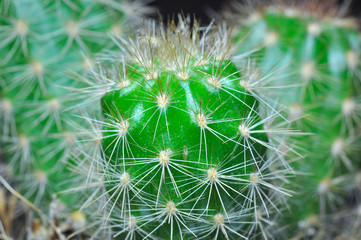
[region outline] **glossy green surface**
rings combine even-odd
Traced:
[[[250,175],[258,170],[264,163],[265,147],[256,142],[245,140],[239,129],[240,125],[254,126],[251,131],[257,131],[263,128],[257,113],[257,101],[240,86],[241,75],[231,62],[213,60],[212,64],[193,66],[186,80],[175,73],[166,69],[160,64],[154,68],[159,69],[157,78],[149,79],[147,71],[138,64],[128,65],[128,85],[106,94],[102,101],[102,109],[106,119],[103,144],[110,171],[107,187],[114,213],[117,209],[125,216],[134,216],[140,229],[162,239],[180,239],[180,234],[184,235],[185,239],[193,239],[192,234],[202,237],[207,231],[201,234],[200,229],[206,230],[207,222],[212,225],[214,215],[218,213],[229,214],[244,211],[251,202],[247,196],[249,189]],[[162,221],[169,216],[166,210],[170,201],[174,202],[180,215],[183,214],[182,221],[175,219],[167,223]],[[262,133],[252,133],[252,137],[261,141],[266,141],[266,135]],[[124,174],[128,174],[131,190],[125,188]],[[217,79],[211,82],[216,69],[220,69]],[[236,218],[250,218],[249,213],[243,215],[239,213]],[[239,226],[238,235],[246,230]],[[223,239],[225,235],[217,233],[218,239]],[[112,217],[119,218],[119,214],[112,213]],[[152,216],[156,217],[150,223]],[[139,237],[140,233],[133,233]]]

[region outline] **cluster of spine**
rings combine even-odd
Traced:
[[[361,142],[360,135],[361,118],[360,77],[360,62],[361,40],[354,21],[343,17],[345,8],[336,5],[336,1],[257,1],[240,4],[233,8],[241,11],[227,15],[234,22],[241,21],[243,28],[237,31],[234,38],[240,47],[238,51],[242,52],[246,49],[258,49],[255,54],[259,60],[256,65],[260,70],[259,76],[273,71],[272,79],[267,86],[269,90],[275,86],[277,90],[271,90],[266,93],[276,99],[288,109],[288,116],[293,126],[308,134],[293,140],[296,146],[303,149],[303,158],[290,164],[300,174],[289,188],[300,193],[287,201],[291,211],[283,217],[293,225],[289,228],[297,238],[318,237],[322,239],[331,238],[333,233],[325,225],[330,219],[328,213],[336,211],[345,199],[351,189],[359,183],[359,171]],[[290,151],[287,158],[293,162],[295,155]],[[246,18],[242,12],[250,13]]]
[[[76,146],[77,135],[82,134],[79,130],[80,121],[73,116],[81,111],[90,114],[98,110],[99,106],[84,107],[78,97],[71,93],[71,89],[83,86],[94,65],[94,58],[97,53],[115,47],[112,38],[124,35],[129,25],[139,23],[144,15],[152,10],[144,6],[142,1],[84,0],[69,1],[65,0],[50,1],[44,0],[6,0],[0,2],[0,145],[1,153],[7,164],[5,172],[14,178],[16,189],[36,206],[49,215],[51,219],[63,217],[63,213],[75,210],[82,195],[78,193],[70,195],[58,194],[56,202],[53,195],[74,187],[74,181],[80,181],[69,169],[74,164],[70,152]],[[75,212],[70,216],[71,225],[83,227],[85,219]],[[47,232],[35,231],[27,237],[35,239],[46,237]]]
[[[248,81],[256,70],[247,65],[239,71],[233,63],[228,30],[211,26],[201,28],[195,23],[192,27],[187,19],[179,19],[179,23],[170,22],[168,26],[156,26],[151,22],[129,40],[119,39],[119,47],[128,53],[119,58],[117,54],[110,54],[103,63],[95,77],[97,83],[78,91],[88,94],[93,89],[93,96],[102,92],[102,118],[88,119],[90,132],[98,149],[92,153],[84,150],[88,163],[81,166],[93,166],[88,179],[94,193],[85,206],[95,205],[103,217],[93,223],[103,227],[102,234],[109,234],[114,239],[247,239],[269,238],[272,230],[276,231],[273,216],[285,197],[291,193],[283,188],[289,173],[282,150],[285,145],[282,124],[274,126],[270,122],[280,114],[270,107],[268,118],[261,118],[259,106],[261,99],[256,88],[249,92],[243,85]]]

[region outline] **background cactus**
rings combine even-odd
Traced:
[[[47,1],[7,0],[0,3],[0,37],[0,143],[2,154],[7,163],[7,172],[14,177],[17,190],[52,218],[64,218],[67,223],[77,221],[70,212],[78,208],[78,202],[82,195],[78,192],[70,196],[60,193],[74,186],[74,176],[70,167],[73,163],[70,152],[76,145],[76,135],[82,134],[78,131],[79,118],[73,117],[81,111],[92,112],[97,111],[96,107],[86,106],[70,92],[71,88],[86,86],[82,81],[90,75],[96,54],[114,47],[113,37],[125,34],[129,26],[134,26],[140,23],[145,14],[152,13],[152,8],[144,6],[143,1],[114,1],[110,0],[98,1],[89,0],[69,1]],[[39,238],[38,233],[33,233],[35,239]]]
[[[298,225],[296,238],[309,237],[317,233],[320,238],[331,238],[330,231],[324,228],[326,214],[331,210],[335,211],[339,205],[345,201],[344,197],[352,179],[356,177],[360,160],[360,100],[360,36],[356,28],[356,23],[354,19],[349,19],[345,17],[347,6],[337,6],[336,1],[254,1],[249,1],[232,7],[237,13],[229,13],[228,18],[234,22],[241,22],[243,27],[235,31],[235,39],[239,44],[239,51],[243,52],[247,49],[260,49],[253,54],[259,59],[256,65],[261,70],[260,75],[272,71],[274,80],[270,81],[268,87],[277,86],[275,90],[267,92],[288,108],[288,118],[294,121],[292,125],[304,132],[312,134],[297,138],[295,145],[304,149],[304,158],[293,163],[292,167],[301,174],[296,178],[297,185],[288,186],[300,195],[292,198],[288,202],[291,208],[288,221]],[[293,154],[289,151],[288,158],[294,158]],[[289,230],[296,228],[292,225]]]

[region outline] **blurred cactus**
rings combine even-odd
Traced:
[[[71,166],[74,165],[70,151],[76,147],[77,135],[81,134],[77,128],[79,121],[74,116],[80,112],[98,112],[99,106],[84,106],[80,100],[71,94],[70,89],[84,86],[84,82],[73,79],[86,79],[91,73],[96,54],[111,49],[115,46],[112,38],[126,34],[128,27],[138,25],[146,15],[153,10],[145,5],[145,1],[79,0],[74,1],[62,0],[50,1],[6,0],[0,2],[0,146],[6,162],[7,173],[14,177],[17,190],[43,211],[56,217],[73,217],[68,211],[74,211],[79,205],[80,193],[70,195],[58,194],[54,200],[54,195],[73,187],[77,177],[72,174]]]
[[[260,68],[262,74],[273,72],[274,81],[270,81],[269,88],[268,95],[276,99],[288,108],[288,118],[293,121],[293,126],[310,135],[298,137],[294,144],[298,147],[304,149],[304,158],[291,164],[299,174],[294,185],[288,187],[298,193],[298,197],[291,198],[288,202],[291,208],[287,222],[291,222],[290,231],[297,229],[295,226],[298,222],[297,238],[309,237],[319,230],[323,231],[322,238],[330,238],[329,232],[323,226],[327,212],[334,210],[344,201],[343,197],[350,182],[349,173],[357,172],[360,161],[359,156],[361,147],[360,134],[360,76],[360,60],[361,42],[356,23],[354,19],[345,17],[347,6],[340,6],[334,1],[288,1],[247,1],[241,4],[235,4],[226,16],[233,22],[242,23],[242,27],[235,31],[234,37],[239,46],[240,54],[248,49],[259,49],[252,54],[258,59],[256,66]],[[288,155],[292,158],[293,154],[289,151]]]

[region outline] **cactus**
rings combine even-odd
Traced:
[[[147,25],[128,41],[119,38],[119,46],[128,52],[120,59],[116,53],[106,56],[95,77],[98,89],[93,91],[96,96],[100,88],[105,93],[101,101],[102,118],[94,119],[87,118],[94,135],[102,134],[102,145],[96,137],[99,155],[88,155],[89,165],[98,166],[91,175],[95,181],[92,185],[97,185],[101,194],[88,204],[97,202],[98,211],[103,214],[102,220],[103,228],[112,230],[112,237],[118,239],[255,239],[261,236],[268,238],[269,225],[272,221],[270,213],[275,212],[284,195],[291,195],[283,186],[289,172],[281,159],[284,155],[279,148],[283,140],[281,132],[288,129],[264,128],[278,113],[272,108],[267,118],[261,118],[257,90],[247,91],[242,84],[250,78],[253,70],[246,65],[241,71],[233,64],[228,30],[210,26],[202,30],[196,22],[191,28],[188,19],[180,18],[178,25],[173,21],[167,26],[154,27],[153,22]],[[268,136],[269,132],[279,136],[271,141]],[[78,90],[86,93],[94,87],[90,87]]]
[[[360,162],[359,155],[360,151],[360,56],[361,42],[354,19],[345,17],[346,6],[341,7],[334,1],[251,1],[233,6],[237,10],[229,13],[228,18],[234,22],[241,22],[243,27],[235,31],[234,39],[239,48],[239,53],[249,49],[258,49],[254,55],[259,59],[256,65],[260,70],[260,75],[275,69],[273,74],[274,80],[269,82],[269,88],[277,86],[275,90],[267,92],[288,108],[288,117],[293,121],[293,125],[303,132],[312,134],[296,138],[295,145],[304,149],[304,158],[291,164],[294,169],[301,174],[296,179],[297,185],[290,185],[288,188],[300,193],[298,197],[291,198],[288,202],[291,208],[289,214],[284,214],[287,222],[294,223],[290,227],[291,232],[296,229],[292,234],[298,234],[298,238],[313,235],[319,227],[324,238],[330,238],[329,231],[323,227],[327,213],[331,210],[335,211],[343,201],[342,197],[349,185],[349,173],[355,173]],[[293,154],[289,151],[288,155],[292,158]],[[248,18],[243,14],[249,13]]]
[[[71,93],[70,89],[86,85],[81,81],[90,75],[96,54],[114,48],[113,37],[126,34],[128,26],[133,26],[139,24],[144,15],[153,11],[141,1],[118,1],[106,0],[102,1],[84,0],[70,1],[64,0],[50,1],[4,0],[0,4],[0,145],[8,170],[14,178],[17,190],[45,213],[50,214],[50,218],[73,217],[69,212],[77,209],[79,200],[83,196],[79,193],[70,195],[58,194],[76,185],[73,181],[78,181],[77,176],[72,173],[71,166],[75,164],[71,151],[77,144],[77,126],[81,123],[74,116],[79,111],[92,113],[99,110],[95,107],[85,107],[79,99]]]
[[[357,168],[360,145],[360,37],[353,20],[342,17],[344,8],[337,8],[333,0],[329,6],[322,1],[263,1],[249,2],[233,9],[252,12],[249,17],[241,20],[242,26],[232,37],[226,28],[214,26],[200,27],[196,20],[192,27],[189,18],[178,18],[178,25],[173,20],[166,26],[148,22],[127,41],[122,37],[125,23],[137,21],[150,10],[137,1],[88,0],[18,1],[4,0],[0,4],[0,146],[7,164],[1,171],[0,182],[19,199],[28,203],[46,221],[36,222],[27,237],[31,239],[64,237],[68,229],[74,235],[88,229],[85,238],[100,239],[269,239],[313,237],[329,238],[334,232],[326,229],[342,219],[339,207],[345,192],[358,191],[359,173]],[[0,236],[5,236],[2,221],[8,231],[11,221],[2,220],[7,213],[0,207]],[[3,177],[4,173],[15,178],[15,186],[25,198],[16,192]],[[353,229],[359,227],[360,213],[354,210],[355,223]],[[299,129],[306,134],[295,137],[291,129]],[[302,173],[291,181],[287,180],[294,172]],[[281,112],[282,105],[288,108],[288,117]],[[333,217],[328,216],[330,210],[339,212]],[[240,15],[238,11],[232,18],[238,20]],[[358,236],[356,231],[346,236]],[[0,204],[7,199],[1,195]],[[286,222],[290,230],[284,232]],[[294,192],[299,194],[289,199]]]

